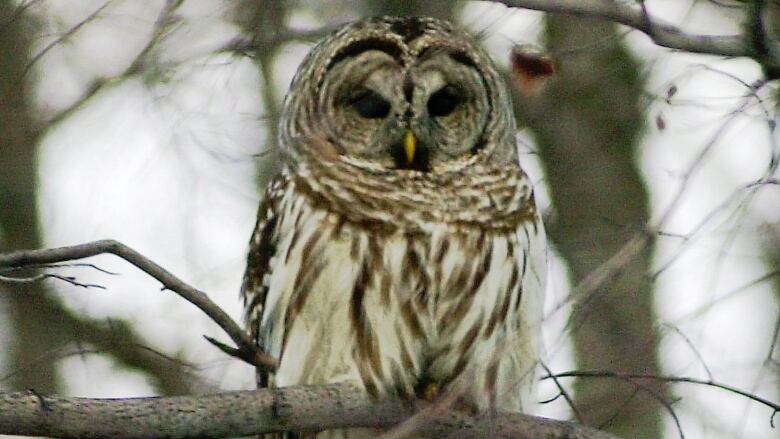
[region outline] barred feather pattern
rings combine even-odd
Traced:
[[[464,402],[476,410],[496,409],[525,412],[534,401],[535,367],[546,263],[544,234],[528,180],[519,167],[472,166],[468,173],[452,172],[434,175],[418,172],[369,172],[345,159],[307,163],[273,181],[262,204],[251,247],[244,287],[248,326],[260,345],[280,360],[279,372],[270,380],[262,376],[261,385],[280,386],[342,382],[354,382],[372,395],[419,396],[421,385],[433,383],[445,391],[455,382]],[[360,437],[358,432],[332,432],[333,437]]]
[[[260,387],[351,382],[373,396],[434,397],[436,392],[455,396],[459,406],[479,412],[489,410],[528,411],[533,404],[546,264],[544,232],[529,180],[518,164],[513,110],[504,80],[476,39],[443,21],[424,17],[377,17],[351,23],[322,40],[302,62],[286,96],[280,122],[280,150],[285,169],[267,188],[251,243],[243,289],[247,326],[258,345],[281,362],[275,375],[258,375]],[[322,432],[317,437],[372,437],[375,433],[357,430]],[[400,148],[412,134],[417,162]],[[436,96],[444,90],[449,97],[437,111]]]

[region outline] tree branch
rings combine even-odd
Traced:
[[[272,371],[277,368],[277,361],[271,356],[261,351],[251,339],[231,317],[214,303],[205,293],[189,285],[162,267],[131,248],[117,241],[111,240],[102,240],[79,245],[49,249],[18,251],[4,254],[0,254],[0,269],[4,267],[13,268],[75,260],[107,253],[113,254],[127,261],[162,283],[164,288],[172,291],[196,306],[222,328],[234,342],[237,346],[234,355],[253,365]]]
[[[193,397],[106,399],[68,398],[44,396],[31,392],[0,393],[0,434],[28,435],[77,438],[111,437],[116,438],[181,438],[190,437],[213,438],[231,436],[241,436],[280,431],[315,431],[325,429],[360,427],[390,427],[412,414],[416,405],[396,399],[376,400],[348,384],[303,386],[235,392]],[[457,412],[450,411],[428,420],[414,433],[429,437],[481,438],[487,437],[528,439],[535,438],[564,439],[618,439],[612,435],[574,423],[520,414],[499,413],[482,420]]]
[[[780,411],[780,403],[776,403],[744,390],[722,383],[714,381],[710,379],[705,380],[696,378],[688,377],[666,376],[647,374],[643,374],[619,373],[606,370],[584,370],[580,371],[569,371],[555,374],[549,373],[541,378],[544,379],[575,377],[607,378],[613,378],[633,382],[633,380],[650,380],[671,383],[685,383],[703,385],[719,389],[742,396],[773,409],[773,414]]]
[[[498,2],[511,7],[531,9],[548,12],[609,20],[643,32],[659,46],[695,53],[734,57],[749,57],[757,61],[764,67],[768,77],[774,79],[780,77],[780,52],[773,41],[764,37],[760,39],[762,44],[774,46],[766,49],[765,53],[758,53],[755,43],[756,39],[756,26],[746,25],[744,35],[704,35],[687,33],[677,26],[650,17],[644,7],[632,7],[629,2],[600,0],[495,0]]]

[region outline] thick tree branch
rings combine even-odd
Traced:
[[[774,79],[778,77],[780,66],[780,52],[770,39],[760,37],[761,45],[774,46],[762,52],[756,44],[756,27],[749,25],[745,27],[745,33],[741,35],[704,35],[687,33],[677,26],[664,22],[649,16],[638,1],[633,7],[631,2],[603,0],[497,0],[497,2],[512,7],[531,9],[553,13],[565,14],[609,20],[643,32],[659,46],[695,53],[732,57],[750,57],[762,64],[770,78]]]
[[[311,431],[349,427],[389,427],[403,420],[414,412],[413,404],[396,399],[376,400],[348,384],[337,384],[312,387],[303,386],[235,392],[193,397],[106,399],[67,398],[43,396],[32,392],[0,393],[0,434],[7,434],[81,438],[109,437],[116,438],[181,438],[190,437],[213,438],[283,431]],[[520,414],[496,414],[487,419],[480,420],[451,410],[426,421],[415,434],[431,437],[481,438],[486,437],[529,439],[533,438],[564,439],[617,439],[612,435],[577,424]]]
[[[0,272],[3,267],[13,268],[75,260],[107,253],[113,254],[127,261],[148,274],[162,283],[164,288],[173,291],[200,309],[224,330],[237,345],[237,349],[230,353],[256,366],[275,371],[277,364],[276,360],[268,354],[261,352],[249,337],[231,317],[219,307],[203,292],[189,285],[162,267],[131,248],[117,241],[111,240],[102,240],[79,245],[41,250],[29,250],[0,254]]]

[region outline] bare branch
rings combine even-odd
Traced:
[[[730,385],[714,381],[710,379],[705,380],[689,377],[666,376],[647,374],[625,374],[604,370],[594,370],[592,371],[571,371],[546,375],[541,379],[552,379],[553,375],[557,378],[574,377],[612,378],[630,381],[640,379],[654,380],[671,383],[686,383],[703,385],[720,389],[742,396],[771,408],[776,412],[780,412],[780,403],[776,403],[744,390],[739,389]]]
[[[170,34],[173,26],[179,23],[176,13],[182,2],[181,0],[166,0],[165,4],[159,13],[152,30],[152,34],[144,48],[139,52],[124,71],[110,78],[95,78],[86,88],[82,94],[69,105],[45,121],[45,125],[35,134],[42,135],[50,128],[57,125],[85,106],[90,101],[105,90],[133,76],[143,72],[145,68],[149,67],[150,59],[154,49]],[[83,25],[95,19],[103,9],[110,4],[111,0],[91,15],[52,44],[57,44],[71,36]],[[46,47],[31,63],[38,61],[50,47]]]
[[[102,268],[94,264],[86,263],[65,263],[61,264],[48,264],[32,265],[21,267],[17,267],[3,268],[0,272],[7,273],[18,271],[34,269],[65,268],[90,268],[105,274],[112,275],[118,275],[118,273],[112,272]]]
[[[72,37],[87,24],[95,20],[114,0],[109,0],[81,21],[72,27],[56,39],[44,47],[41,51],[34,55],[31,59],[25,66],[23,71],[22,71],[20,80],[23,80],[36,64],[51,50],[55,47],[67,41]]]
[[[88,288],[107,289],[103,286],[98,284],[92,284],[82,283],[72,276],[67,276],[51,273],[43,273],[29,277],[15,277],[0,275],[0,282],[15,283],[32,283],[51,278],[60,280],[68,283],[74,286]]]
[[[362,427],[391,427],[414,413],[416,404],[395,399],[376,400],[348,384],[303,386],[235,392],[193,397],[99,399],[49,397],[32,392],[0,393],[0,434],[7,434],[83,438],[87,437],[142,438],[164,437],[168,438],[246,436],[262,433],[285,431],[315,431],[325,429]],[[503,438],[618,439],[612,435],[577,424],[520,414],[500,413],[481,419],[449,410],[422,426],[415,434],[425,437],[483,438],[489,431],[492,437]]]
[[[558,389],[559,393],[559,396],[563,396],[579,423],[584,423],[584,418],[573,400],[569,394],[549,368],[544,362],[540,362],[540,364],[545,371],[552,380]]]
[[[755,26],[746,26],[744,35],[704,35],[687,33],[677,26],[659,20],[648,15],[645,6],[631,7],[629,2],[597,0],[495,0],[499,3],[512,7],[531,9],[553,13],[565,14],[609,20],[643,32],[659,46],[695,53],[706,54],[729,57],[750,57],[762,64],[766,70],[767,76],[772,79],[780,77],[780,52],[770,39],[761,38],[761,42],[767,46],[765,53],[761,54],[756,46]]]
[[[38,264],[54,263],[79,259],[106,253],[114,254],[137,267],[162,283],[164,288],[174,292],[196,306],[208,316],[226,332],[238,347],[236,351],[240,358],[253,365],[272,371],[277,368],[277,361],[269,355],[260,351],[250,338],[230,316],[220,308],[203,292],[189,285],[162,267],[131,248],[117,241],[111,240],[103,240],[79,245],[41,250],[29,250],[0,254],[0,267],[21,267]]]

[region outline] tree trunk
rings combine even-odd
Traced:
[[[16,8],[11,0],[0,0],[0,21],[4,26],[0,31],[0,135],[0,239],[0,251],[40,247],[39,226],[36,205],[36,162],[33,130],[34,124],[27,105],[27,81],[23,81],[22,74],[29,57],[31,33],[28,28],[32,23],[22,17],[12,18]],[[49,317],[38,312],[40,303],[52,300],[50,293],[40,284],[1,286],[0,297],[4,304],[6,332],[11,346],[6,352],[5,362],[13,370],[20,371],[9,378],[7,385],[14,389],[34,388],[42,392],[56,392],[60,384],[53,359],[44,358],[54,345],[57,337],[48,324]]]
[[[649,218],[648,195],[636,165],[635,155],[643,125],[643,115],[639,110],[643,87],[636,63],[624,48],[614,24],[561,16],[550,16],[547,22],[547,48],[560,62],[560,71],[543,95],[531,101],[519,99],[519,115],[531,127],[537,139],[551,192],[555,214],[548,225],[549,235],[569,266],[575,284],[616,253],[633,234],[641,230]],[[659,373],[652,285],[647,277],[652,249],[648,247],[612,280],[597,291],[594,298],[577,309],[571,324],[577,367],[581,369],[606,369],[618,372]],[[624,437],[657,438],[663,436],[659,404],[645,392],[636,390],[634,386],[609,380],[579,379],[574,386],[576,403],[586,422]],[[662,394],[663,390],[653,383],[641,383]]]

